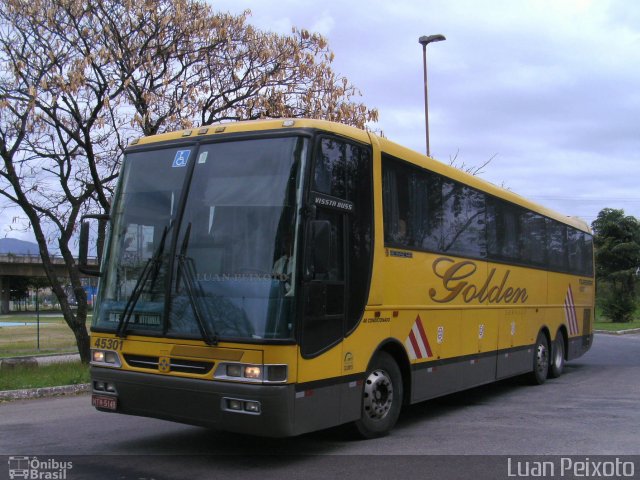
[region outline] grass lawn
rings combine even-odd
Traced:
[[[640,328],[640,319],[636,318],[631,322],[623,323],[614,323],[607,319],[599,318],[594,324],[594,329],[599,330],[616,331],[623,330]]]
[[[48,365],[33,367],[22,366],[11,369],[3,369],[0,378],[0,391],[67,385],[81,384],[90,382],[88,365],[84,365],[79,362],[72,362],[70,363],[56,363]]]
[[[0,316],[0,324],[3,322],[22,323],[22,326],[0,326],[0,358],[4,357],[25,356],[43,354],[66,353],[73,353],[77,352],[74,335],[60,314],[40,314],[40,349],[37,348],[38,332],[35,314],[23,315],[6,315]],[[90,324],[90,318],[87,319],[87,329]]]

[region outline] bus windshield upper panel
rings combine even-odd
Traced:
[[[298,205],[301,198],[301,172],[306,150],[306,140],[299,138],[271,138],[228,142],[129,154],[126,159],[119,196],[114,206],[112,233],[106,261],[108,275],[103,281],[99,308],[94,321],[94,327],[125,331],[137,331],[186,338],[288,339],[292,337],[297,245]]]

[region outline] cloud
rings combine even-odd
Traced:
[[[334,18],[326,11],[322,13],[321,17],[316,20],[311,26],[310,29],[312,32],[316,32],[326,36],[330,35],[333,29],[335,22]]]
[[[567,214],[594,217],[602,207],[624,208],[629,213],[640,217],[640,201],[635,184],[640,177],[640,89],[640,3],[623,0],[484,0],[396,0],[324,1],[320,9],[313,2],[286,0],[229,0],[221,3],[237,9],[253,8],[255,20],[265,26],[283,16],[299,27],[322,30],[336,54],[335,69],[356,84],[363,92],[363,102],[380,109],[380,127],[389,139],[424,152],[422,53],[417,40],[420,35],[442,33],[448,40],[428,47],[430,124],[432,153],[445,161],[458,151],[465,163],[479,164],[497,153],[484,177],[497,184],[504,183],[525,196],[541,198],[549,206]]]

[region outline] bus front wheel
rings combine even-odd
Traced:
[[[549,350],[549,343],[544,332],[540,331],[538,335],[534,349],[533,356],[533,371],[530,375],[530,379],[533,384],[541,385],[546,381],[549,369],[549,359],[550,355]]]
[[[357,431],[363,438],[376,438],[388,434],[395,424],[400,413],[403,395],[402,375],[398,366],[394,359],[387,352],[379,352],[374,358],[366,374],[363,387],[362,407],[361,418],[354,423]]]

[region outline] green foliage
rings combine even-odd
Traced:
[[[593,223],[596,264],[596,275],[602,286],[599,302],[604,314],[614,322],[630,322],[637,305],[635,292],[636,272],[640,264],[640,223],[634,216],[625,216],[624,211],[615,209],[605,208],[599,213],[597,218]]]
[[[629,295],[618,287],[617,289],[610,289],[603,294],[599,300],[602,310],[603,315],[615,322],[631,322],[637,305],[633,295]]]

